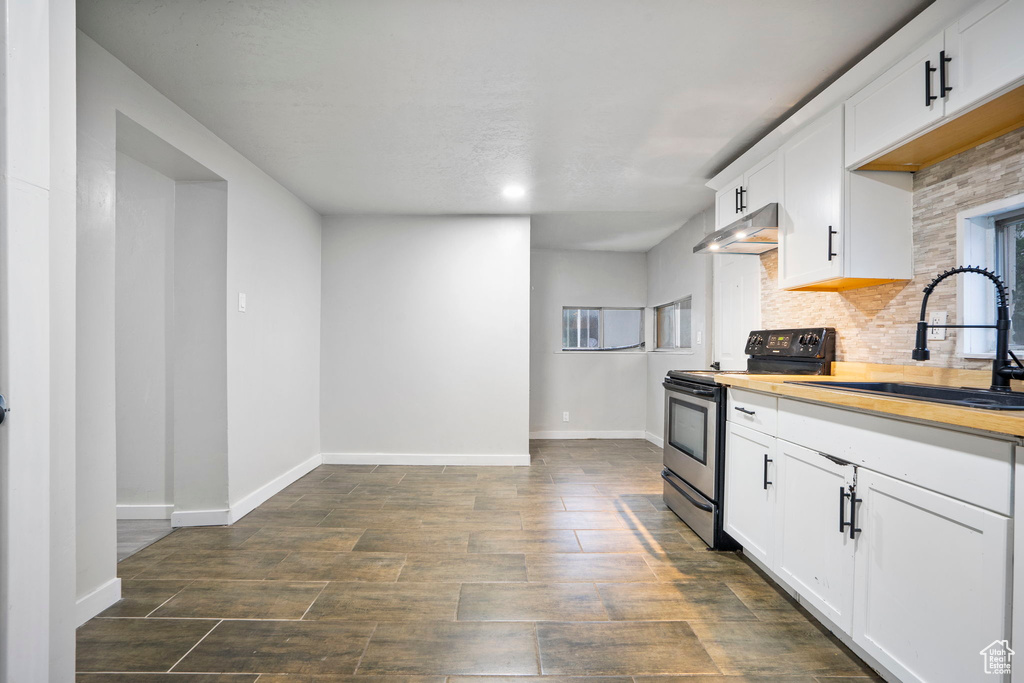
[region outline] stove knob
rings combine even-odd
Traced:
[[[820,342],[820,338],[819,335],[815,334],[809,334],[808,344],[816,345]]]
[[[808,340],[808,335],[804,334],[800,336],[798,340],[798,344],[802,346],[807,344]]]

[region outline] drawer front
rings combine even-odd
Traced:
[[[729,388],[727,417],[728,421],[733,422],[766,434],[775,435],[777,431],[778,399],[774,396],[739,389]]]
[[[874,471],[1003,515],[1011,515],[1013,442],[927,425],[903,421],[830,406],[780,398],[778,408],[778,438],[842,459]]]

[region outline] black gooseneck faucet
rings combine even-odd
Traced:
[[[1011,391],[1010,379],[1024,379],[1024,366],[1009,348],[1010,321],[1007,288],[999,276],[989,270],[972,266],[960,266],[941,273],[925,286],[921,309],[920,319],[917,324],[916,347],[912,353],[913,360],[926,361],[931,357],[927,345],[927,332],[930,327],[941,328],[987,328],[996,330],[996,351],[993,365],[991,391]],[[986,277],[992,281],[997,291],[997,318],[995,325],[928,325],[926,312],[929,297],[939,282],[959,273],[975,273]],[[1017,365],[1011,364],[1010,357]]]

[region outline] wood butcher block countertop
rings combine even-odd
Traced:
[[[834,381],[909,382],[957,387],[989,387],[990,373],[986,371],[939,368],[927,366],[907,366],[836,362],[831,376],[781,375],[741,375],[722,373],[715,378],[721,384],[808,401],[847,407],[858,410],[968,428],[1000,434],[1024,437],[1024,411],[1003,411],[961,407],[953,405],[850,391],[788,384],[792,381],[811,382]],[[1015,383],[1014,390],[1019,391],[1022,387]]]

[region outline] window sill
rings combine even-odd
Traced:
[[[652,352],[654,353],[672,355],[694,355],[695,351],[691,349],[654,349]]]
[[[600,356],[607,355],[644,355],[648,352],[644,351],[627,350],[617,351],[610,350],[602,351],[564,350],[558,350],[554,352],[557,356],[563,354]]]

